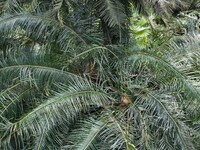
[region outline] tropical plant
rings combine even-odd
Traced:
[[[8,1],[0,1],[1,14],[0,23],[0,129],[0,149],[6,150],[59,149],[78,149],[82,150],[91,149],[105,150],[112,149],[123,149],[132,150],[136,149],[183,150],[199,149],[200,127],[200,111],[199,107],[200,93],[199,88],[200,84],[199,61],[200,56],[199,23],[196,19],[194,23],[196,28],[192,28],[194,32],[188,32],[191,26],[188,20],[182,18],[183,23],[178,25],[173,22],[168,22],[167,28],[147,16],[138,21],[137,28],[133,28],[134,33],[138,33],[140,25],[149,31],[147,35],[141,37],[148,40],[146,46],[138,47],[138,40],[135,34],[129,34],[129,22],[131,10],[128,1],[100,0],[89,1],[85,0],[54,0],[50,2],[46,0]],[[146,9],[144,1],[133,1]],[[184,31],[183,35],[173,33],[180,33],[179,30]],[[163,27],[157,31],[155,27]],[[164,31],[168,31],[167,37]]]

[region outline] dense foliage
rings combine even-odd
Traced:
[[[26,0],[0,0],[0,136],[0,149],[5,150],[44,150],[65,149],[70,150],[74,149],[81,150],[92,149],[103,150],[115,149],[137,150],[185,150],[200,149],[200,41],[200,0],[190,0],[140,0]]]

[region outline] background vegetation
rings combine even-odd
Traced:
[[[200,0],[194,0],[116,0],[0,0],[0,119],[0,149],[5,150],[52,150],[56,149],[79,150],[93,149],[102,150],[123,150],[185,150],[200,149],[200,51]]]

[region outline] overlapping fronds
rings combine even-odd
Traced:
[[[13,135],[18,135],[23,139],[15,139],[15,143],[26,145],[26,140],[30,140],[31,136],[35,135],[45,134],[55,126],[65,123],[66,127],[72,124],[79,117],[81,117],[81,113],[88,112],[90,108],[101,107],[105,105],[109,104],[109,97],[103,92],[97,89],[95,90],[89,82],[80,78],[77,78],[71,74],[71,78],[67,79],[65,75],[63,75],[68,82],[68,84],[57,85],[57,91],[53,92],[55,96],[51,96],[42,100],[41,99],[43,97],[34,97],[39,99],[38,101],[32,101],[32,105],[30,100],[35,98],[31,95],[29,103],[26,97],[26,103],[32,106],[32,110],[30,106],[28,111],[27,108],[20,107],[15,111],[20,113],[19,115],[17,120],[11,120],[7,122],[9,118],[3,115],[4,111],[8,112],[8,110],[14,110],[12,105],[17,106],[16,104],[23,101],[20,96],[21,95],[18,91],[19,96],[15,95],[15,99],[9,97],[5,97],[5,94],[1,94],[1,102],[2,106],[1,111],[1,116],[2,120],[1,122],[2,126],[6,126],[8,128],[1,128],[1,132],[2,148],[11,147],[13,146],[9,140]],[[33,78],[42,78],[42,74],[46,74],[41,70],[39,71],[37,66],[34,74],[38,72],[38,76],[34,76]],[[43,137],[38,136],[41,139],[33,138],[38,141],[37,146],[39,147]],[[49,78],[45,78],[44,81],[49,82]],[[62,74],[54,72],[56,73],[53,73],[62,76]],[[27,80],[30,80],[30,77],[27,77]],[[22,82],[26,82],[25,78]],[[18,66],[19,69],[23,66]],[[22,116],[20,115],[21,113],[25,115]],[[28,92],[28,90],[21,93]],[[25,103],[22,104],[26,107]],[[48,73],[49,69],[46,70]],[[41,83],[42,81],[38,82]]]
[[[29,37],[36,41],[45,42],[47,41],[45,40],[54,41],[56,37],[62,46],[65,43],[63,42],[69,43],[65,40],[69,37],[63,35],[70,35],[68,34],[74,35],[75,40],[77,37],[81,43],[82,42],[85,43],[85,40],[75,31],[70,27],[66,26],[64,27],[60,26],[60,24],[54,21],[50,18],[47,17],[49,16],[40,16],[42,15],[37,16],[29,14],[18,14],[14,15],[7,15],[0,20],[1,34],[5,35],[9,34],[9,31],[13,30],[17,27],[20,27],[25,33]],[[29,32],[33,30],[35,32]]]
[[[195,33],[185,29],[184,35],[174,37],[170,33],[170,38],[163,33],[160,40],[159,35],[151,38],[152,34],[148,34],[149,44],[139,49],[132,42],[129,46],[119,45],[103,45],[102,40],[105,33],[114,39],[121,37],[121,29],[125,28],[128,8],[123,1],[103,0],[96,1],[58,0],[52,0],[50,5],[47,1],[34,0],[29,2],[16,1],[0,1],[1,14],[0,23],[0,34],[1,38],[0,45],[0,149],[6,150],[35,149],[67,149],[82,150],[91,149],[106,150],[125,149],[129,150],[144,149],[150,150],[154,149],[165,150],[192,150],[200,147],[196,141],[199,137],[200,101],[200,69],[199,34],[195,25]],[[159,6],[156,10],[163,8],[162,12],[170,13],[178,8],[181,10],[190,4],[185,1],[177,0],[173,1],[139,1],[145,10],[147,5],[151,7]],[[148,25],[148,19],[143,23],[136,26],[147,26],[148,31],[152,33],[156,31]],[[119,33],[112,33],[116,28]],[[100,25],[105,24],[105,28]],[[101,31],[103,27],[106,31]],[[134,30],[139,32],[144,30]],[[166,30],[171,31],[171,28]]]

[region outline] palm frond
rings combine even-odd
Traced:
[[[99,135],[101,131],[105,126],[106,125],[102,122],[90,119],[78,123],[76,129],[73,130],[69,132],[69,136],[67,137],[66,138],[69,144],[62,147],[62,149],[75,149],[79,150],[94,149],[98,149],[95,145]]]
[[[152,71],[158,75],[157,73],[159,73],[159,76],[164,76],[160,74],[162,72],[164,73],[165,79],[162,77],[160,77],[160,80],[166,84],[166,80],[168,82],[174,83],[177,82],[178,86],[180,86],[183,90],[187,91],[187,95],[189,99],[198,100],[199,100],[199,91],[192,86],[191,85],[186,76],[180,71],[169,63],[164,59],[160,57],[155,54],[153,54],[146,52],[136,52],[138,51],[134,52],[133,53],[131,57],[129,57],[130,62],[132,65],[133,68],[138,63],[142,61],[143,62],[150,66],[151,71]],[[171,81],[167,78],[168,74],[170,76],[171,80]],[[172,81],[174,80],[175,82]]]
[[[1,10],[0,13],[17,12],[21,10],[21,8],[18,1],[16,0],[1,0],[0,2],[0,6]]]
[[[15,15],[7,15],[0,19],[1,34],[6,35],[8,34],[8,31],[10,31],[16,28],[17,27],[21,27],[22,30],[30,37],[36,41],[40,41],[42,43],[46,41],[47,39],[53,42],[55,39],[56,38],[58,39],[58,43],[61,45],[65,45],[67,42],[68,46],[69,44],[70,43],[65,41],[74,37],[75,39],[78,38],[78,41],[81,42],[86,43],[84,39],[75,31],[70,27],[69,26],[61,27],[60,24],[54,21],[50,18],[47,16],[42,16],[42,17],[38,15],[36,16],[28,14],[17,14]],[[72,35],[69,37],[65,35],[70,35],[68,34]],[[34,32],[29,32],[32,30],[34,30]]]
[[[22,136],[24,140],[29,140],[31,134],[43,134],[44,130],[49,130],[54,126],[61,123],[62,122],[64,122],[69,125],[73,122],[80,116],[81,112],[87,112],[90,108],[91,107],[98,107],[106,105],[106,103],[109,103],[109,97],[104,93],[103,92],[94,90],[88,82],[83,82],[79,80],[75,80],[77,81],[72,82],[70,86],[66,87],[62,87],[62,91],[66,91],[65,92],[57,93],[55,97],[50,98],[43,103],[39,105],[35,108],[22,117],[17,121],[12,123],[12,126],[7,126],[9,127],[5,130],[12,130],[12,132],[14,128],[14,133],[12,134],[16,134]],[[5,137],[10,137],[13,135],[11,134],[7,134],[9,135],[5,135],[1,138],[6,139],[8,139]],[[16,143],[18,142],[22,142],[23,144],[23,141],[16,141]],[[11,141],[7,141],[8,143]],[[42,127],[47,126],[44,128]]]
[[[160,97],[158,97],[157,91],[156,93],[152,95],[153,94],[149,93],[150,99],[147,100],[153,102],[146,105],[153,105],[151,106],[147,106],[146,108],[147,112],[149,111],[152,113],[158,113],[158,118],[155,117],[155,128],[157,127],[161,127],[157,129],[154,130],[158,130],[154,133],[159,132],[160,129],[164,131],[162,137],[158,137],[161,139],[159,143],[160,150],[161,149],[170,149],[170,146],[171,148],[173,144],[167,144],[172,142],[176,143],[174,147],[176,149],[175,147],[179,147],[182,149],[194,149],[193,145],[192,144],[191,139],[189,135],[190,130],[189,128],[183,121],[179,120],[184,115],[180,113],[182,112],[175,111],[175,109],[178,106],[172,107],[174,108],[173,111],[170,107],[176,102],[172,102],[170,105],[170,100],[166,100],[167,96],[166,98]],[[152,107],[154,110],[153,112],[151,109]],[[174,139],[173,140],[171,139],[170,138],[170,137]],[[178,108],[176,109],[177,111],[178,109]],[[152,116],[154,115],[152,114],[151,114]],[[161,95],[160,93],[159,96]]]
[[[97,9],[100,13],[100,17],[102,17],[105,22],[108,23],[109,26],[112,27],[116,25],[120,26],[124,23],[126,19],[125,10],[123,4],[122,4],[117,0],[118,1],[108,0],[101,0],[99,1],[98,1],[96,5]]]
[[[24,1],[8,0],[0,1],[0,33],[1,37],[0,46],[0,149],[6,150],[19,149],[92,149],[104,150],[113,149],[127,149],[131,150],[140,149],[150,149],[170,150],[177,149],[192,150],[200,147],[196,141],[199,137],[200,76],[199,27],[199,23],[197,19],[180,21],[182,25],[174,26],[174,20],[166,28],[160,24],[156,26],[163,28],[155,34],[156,30],[149,25],[147,20],[152,19],[156,25],[156,18],[149,18],[140,22],[136,19],[133,29],[138,37],[148,37],[149,42],[141,49],[132,43],[127,47],[123,45],[109,45],[103,46],[102,42],[106,37],[106,33],[111,39],[110,44],[122,39],[122,35],[128,27],[128,13],[133,1],[109,0],[90,1],[86,0],[56,0],[46,1],[34,0]],[[147,14],[150,7],[154,9],[160,17],[165,17],[185,9],[197,3],[197,1],[192,2],[177,0],[153,1],[149,0],[135,1]],[[186,29],[180,34],[175,34],[169,31],[179,30]],[[164,31],[168,31],[171,33],[161,33]]]
[[[122,112],[118,111],[113,112],[113,113],[108,110],[109,111],[105,111],[103,115],[103,119],[106,123],[106,125],[105,129],[101,132],[100,136],[101,140],[106,141],[104,142],[109,143],[110,147],[110,149],[114,149],[118,148],[123,149],[128,149],[135,150],[136,148],[134,141],[130,138],[132,137],[134,133],[130,132],[133,131],[129,127],[129,122],[127,122]]]

